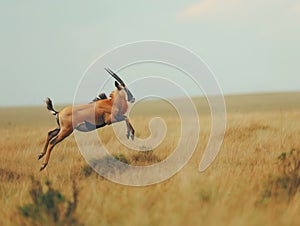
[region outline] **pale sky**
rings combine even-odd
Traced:
[[[57,103],[72,103],[76,87],[86,68],[99,56],[117,46],[130,42],[145,40],[161,40],[179,44],[191,50],[201,57],[213,71],[225,94],[231,94],[261,92],[300,91],[300,0],[218,0],[182,1],[160,0],[144,1],[139,0],[125,1],[50,1],[30,0],[26,1],[4,0],[0,2],[0,57],[1,61],[0,106],[35,105],[43,104],[45,97],[50,96]],[[95,96],[99,90],[94,90]]]

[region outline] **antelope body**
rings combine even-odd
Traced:
[[[47,108],[52,114],[56,116],[58,127],[48,132],[45,145],[41,153],[39,154],[38,159],[41,159],[45,155],[45,160],[40,169],[43,170],[47,166],[50,156],[52,150],[55,145],[63,140],[71,134],[75,130],[83,132],[88,132],[96,129],[116,122],[125,121],[127,126],[127,138],[134,139],[134,130],[128,118],[124,115],[127,111],[128,107],[127,101],[133,103],[135,100],[133,96],[124,83],[116,74],[109,69],[105,69],[117,80],[115,83],[116,88],[110,95],[110,99],[101,99],[91,103],[82,105],[67,106],[59,112],[55,111],[50,97],[46,99]]]

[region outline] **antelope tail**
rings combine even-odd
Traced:
[[[47,106],[47,108],[51,113],[51,114],[56,115],[59,113],[55,110],[54,110],[52,102],[50,98],[48,96],[45,101]]]

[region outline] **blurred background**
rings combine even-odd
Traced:
[[[281,92],[299,91],[300,83],[299,79],[300,71],[299,63],[300,55],[300,2],[296,0],[267,0],[263,1],[253,0],[226,0],[178,1],[164,0],[119,2],[103,1],[76,2],[72,1],[19,1],[1,1],[0,6],[1,27],[0,34],[0,58],[1,62],[0,73],[1,78],[0,89],[0,106],[41,105],[45,97],[49,96],[54,99],[56,103],[71,103],[77,86],[86,68],[98,57],[119,45],[142,40],[161,40],[178,44],[191,50],[203,59],[213,71],[223,90],[225,95],[236,94]],[[135,75],[133,70],[129,70],[132,80],[136,79],[140,74]],[[102,74],[98,76],[106,76],[103,70]],[[99,90],[94,90],[96,96]]]

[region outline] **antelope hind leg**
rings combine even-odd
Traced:
[[[59,133],[60,129],[61,128],[57,128],[53,130],[51,130],[49,131],[47,136],[45,145],[42,152],[38,155],[38,160],[42,158],[46,153],[46,151],[50,141],[51,140]]]
[[[58,135],[55,138],[51,140],[49,145],[48,146],[46,153],[45,161],[44,162],[41,166],[40,171],[42,171],[47,165],[48,164],[51,152],[55,145],[62,141],[63,140],[70,135],[73,131],[74,130],[70,130],[66,131],[60,131]]]

